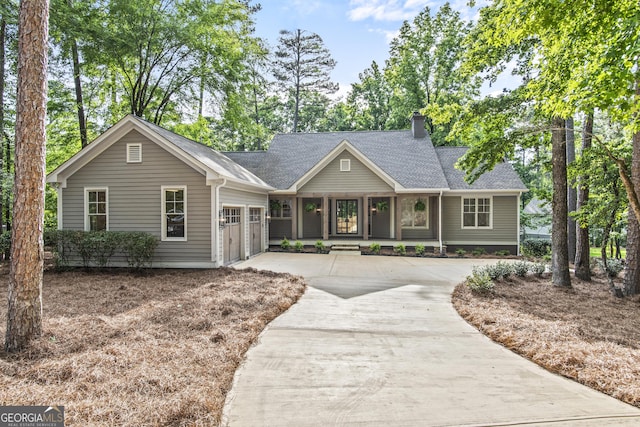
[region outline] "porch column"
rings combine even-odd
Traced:
[[[322,224],[323,236],[323,240],[327,241],[329,238],[329,200],[328,196],[324,196],[322,202]]]
[[[298,218],[297,197],[293,196],[291,200],[292,205],[291,208],[291,239],[293,240],[297,240],[298,232]]]
[[[395,214],[396,226],[396,232],[395,239],[398,240],[402,240],[402,216],[401,208],[402,204],[400,198],[401,197],[396,197],[395,209],[396,215]]]
[[[363,199],[364,204],[363,205],[363,237],[364,241],[369,240],[369,214],[370,216],[369,201],[370,200],[369,196],[365,196]]]

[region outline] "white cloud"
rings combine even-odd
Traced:
[[[376,29],[371,29],[368,31],[375,33],[382,34],[385,38],[387,44],[390,44],[392,40],[398,36],[399,34],[399,30],[387,30],[378,28]]]
[[[318,0],[291,0],[288,8],[293,9],[297,14],[305,16],[310,15],[319,10],[323,9],[325,6],[322,1]]]
[[[367,19],[372,19],[378,21],[401,21],[411,19],[426,6],[434,5],[434,0],[407,0],[403,2],[398,0],[351,0],[348,15],[349,19],[353,21],[359,21]]]

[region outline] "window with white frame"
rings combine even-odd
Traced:
[[[462,228],[492,228],[492,221],[491,198],[462,198]]]
[[[186,220],[187,214],[187,188],[184,186],[177,186],[175,187],[162,187],[162,240],[170,240],[185,241],[187,237],[187,224]]]
[[[85,231],[99,231],[108,230],[108,193],[106,188],[89,188],[85,190]]]
[[[142,163],[142,143],[131,143],[126,145],[127,153],[127,163]]]
[[[402,228],[428,228],[428,198],[404,198],[401,202],[401,224]]]

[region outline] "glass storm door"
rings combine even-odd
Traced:
[[[336,207],[337,212],[336,231],[337,234],[358,234],[358,200],[336,200]]]

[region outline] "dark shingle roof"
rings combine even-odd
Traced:
[[[252,157],[246,153],[226,153],[229,157],[238,162],[273,186],[279,189],[288,189],[341,143],[345,140],[398,183],[406,188],[423,188],[446,189],[448,185],[429,137],[414,139],[409,131],[368,131],[366,132],[339,132],[280,134],[275,136],[267,152]]]
[[[161,136],[192,157],[216,172],[223,177],[230,178],[256,185],[268,186],[263,180],[241,165],[220,152],[216,151],[210,147],[196,142],[174,133],[159,126],[136,117],[139,123],[145,126]]]
[[[482,175],[471,185],[464,181],[464,172],[455,168],[455,164],[459,158],[463,156],[469,148],[465,147],[436,147],[436,151],[449,186],[450,190],[517,190],[526,191],[527,189],[511,165],[507,162],[503,162],[496,165],[493,170]]]

